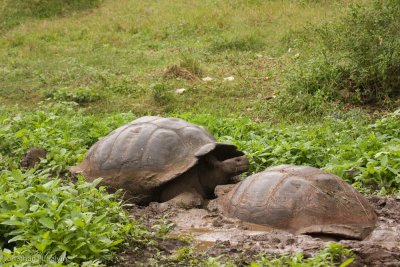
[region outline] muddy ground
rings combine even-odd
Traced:
[[[192,247],[192,256],[199,259],[222,256],[234,261],[238,266],[242,266],[256,259],[258,254],[277,255],[297,252],[301,252],[306,256],[312,256],[329,242],[335,241],[340,243],[354,252],[356,256],[356,262],[349,266],[400,266],[400,200],[385,197],[369,196],[368,199],[375,209],[379,217],[376,229],[364,241],[346,240],[338,240],[315,238],[305,235],[295,235],[279,230],[243,222],[230,218],[225,217],[218,212],[213,201],[209,203],[206,209],[181,209],[164,204],[152,203],[147,207],[133,207],[130,211],[134,217],[139,219],[149,227],[161,222],[173,225],[172,229],[165,239],[154,245],[149,244],[140,251],[125,250],[120,256],[118,266],[180,266],[187,266],[184,260],[188,247]]]

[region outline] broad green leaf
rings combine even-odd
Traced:
[[[36,244],[35,247],[41,252],[42,252],[46,249],[47,245],[46,243],[39,243],[41,244]]]
[[[23,226],[26,224],[20,221],[14,220],[7,220],[2,222],[1,223],[1,224],[6,225],[22,226]]]
[[[354,258],[350,258],[348,259],[341,264],[340,265],[339,267],[344,267],[348,266],[352,263],[354,262]]]
[[[53,220],[48,217],[40,217],[39,222],[44,226],[48,228],[53,230],[54,228],[54,224]]]
[[[74,222],[76,226],[80,227],[84,227],[85,225],[84,221],[83,221],[79,219],[75,219]]]
[[[15,236],[12,238],[8,240],[8,243],[19,241],[26,240],[26,238],[22,235],[18,235],[16,236]]]
[[[22,212],[24,212],[28,209],[28,205],[29,206],[27,201],[26,201],[25,197],[22,196],[16,199],[16,204],[18,209],[22,210]]]
[[[95,187],[101,183],[102,179],[103,178],[99,178],[95,179],[95,180],[91,182],[92,186]]]

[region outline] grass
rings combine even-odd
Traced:
[[[398,105],[400,80],[397,74],[400,70],[399,58],[400,44],[400,36],[397,30],[400,26],[400,2],[393,0],[384,2],[378,0],[362,5],[353,5],[343,15],[318,25],[313,25],[295,34],[291,41],[299,58],[293,63],[296,67],[291,70],[286,80],[288,92],[293,95],[321,95],[327,100],[340,100],[346,102],[385,106]]]
[[[7,105],[21,104],[27,108],[35,107],[47,94],[65,88],[72,89],[86,87],[105,95],[103,99],[86,107],[91,112],[133,111],[138,114],[161,113],[165,111],[186,112],[212,112],[221,115],[240,113],[253,118],[272,119],[276,117],[265,97],[272,96],[279,86],[286,59],[292,57],[286,45],[282,45],[282,40],[292,31],[302,28],[310,22],[317,22],[333,16],[342,10],[343,5],[335,2],[307,3],[300,1],[205,1],[196,3],[192,1],[103,1],[99,8],[86,9],[63,16],[44,18],[29,17],[25,23],[3,32],[0,44],[0,100]],[[183,62],[196,67],[195,71],[201,67],[204,76],[214,77],[212,82],[191,82],[177,79],[163,80],[163,72],[169,66]],[[185,94],[176,97],[161,105],[153,97],[152,89],[154,83],[163,83],[167,91],[172,93],[177,88],[187,88]],[[224,83],[223,77],[234,76],[236,80]]]
[[[0,22],[0,32],[6,31],[31,19],[35,19],[46,18],[65,15],[74,11],[86,9],[98,6],[101,0],[49,0],[35,1],[13,0],[3,0],[0,4],[0,15],[3,19]]]

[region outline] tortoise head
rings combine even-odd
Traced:
[[[210,154],[205,157],[205,160],[216,169],[220,170],[223,173],[227,176],[231,177],[236,176],[242,173],[247,171],[249,168],[249,162],[248,158],[244,155],[231,158],[220,161],[214,155]]]
[[[218,185],[228,184],[231,178],[240,174],[248,170],[249,168],[249,161],[243,152],[239,151],[235,146],[226,144],[215,143],[213,148],[203,149],[203,155],[199,159],[199,179],[202,186],[208,195],[213,195],[215,187]]]

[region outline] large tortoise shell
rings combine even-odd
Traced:
[[[366,199],[351,186],[335,175],[313,167],[303,166],[281,165],[253,175],[238,184],[226,195],[221,199],[221,207],[228,216],[235,217],[248,222],[270,226],[290,231],[296,234],[323,234],[340,236],[348,238],[363,239],[373,230],[377,219],[375,212]]]
[[[212,135],[203,128],[180,119],[174,118],[164,118],[153,116],[145,116],[115,130],[92,146],[83,162],[77,166],[72,168],[71,172],[75,174],[80,173],[84,175],[87,180],[91,181],[99,177],[103,178],[102,184],[115,189],[124,189],[131,195],[138,198],[138,202],[144,202],[154,194],[154,190],[195,166],[199,158],[211,152],[215,152],[219,156],[227,158],[243,154],[232,145],[217,143]]]

